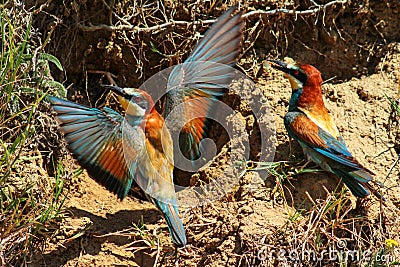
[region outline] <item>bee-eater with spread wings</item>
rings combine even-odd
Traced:
[[[142,90],[129,88],[121,88],[114,86],[105,86],[118,94],[121,105],[126,111],[125,118],[117,112],[107,107],[101,109],[91,108],[52,96],[48,98],[59,120],[70,151],[92,178],[122,199],[126,196],[134,179],[145,192],[148,197],[162,213],[167,223],[173,242],[179,246],[186,246],[187,240],[183,224],[179,216],[176,196],[173,183],[173,169],[174,165],[173,146],[170,132],[164,126],[164,120],[154,107],[154,103],[150,95]],[[187,68],[183,68],[186,74],[191,73],[182,77],[177,76],[182,72],[172,70],[170,80],[178,80],[182,86],[167,93],[165,116],[169,113],[177,103],[183,103],[184,108],[179,119],[184,120],[190,112],[197,116],[201,115],[206,116],[211,104],[212,99],[222,94],[221,89],[228,81],[230,77],[229,68],[204,69],[193,64],[189,64]],[[186,62],[207,61],[230,66],[236,63],[241,44],[243,23],[241,19],[241,12],[234,13],[237,8],[233,7],[220,17],[200,41]],[[181,131],[188,141],[188,150],[198,151],[196,147],[204,134],[204,118],[199,118],[191,122]],[[197,101],[197,107],[192,101],[187,106],[185,100],[208,97],[211,101]],[[193,85],[193,80],[202,81]]]
[[[306,64],[288,64],[283,62],[272,60],[268,60],[273,67],[284,72],[289,80],[292,88],[292,94],[289,103],[289,110],[284,118],[284,122],[286,129],[291,137],[298,141],[308,159],[318,164],[325,170],[333,173],[340,177],[344,183],[356,197],[365,198],[372,192],[379,198],[384,199],[372,186],[369,182],[373,181],[374,173],[363,166],[357,161],[349,151],[344,141],[326,108],[323,101],[322,90],[321,86],[323,81],[320,72],[313,66]]]

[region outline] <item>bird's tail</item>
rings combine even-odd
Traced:
[[[185,247],[187,243],[187,240],[184,228],[184,226],[179,216],[177,205],[160,201],[155,199],[153,199],[156,205],[162,213],[167,223],[168,227],[173,243],[181,247]]]
[[[342,180],[344,183],[356,197],[364,198],[368,196],[372,192],[376,197],[385,201],[386,199],[375,189],[372,186],[369,182],[372,181],[372,176],[368,173],[361,170],[352,172],[348,172],[337,169],[333,169],[336,175],[342,178]]]

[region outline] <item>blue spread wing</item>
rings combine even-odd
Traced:
[[[122,134],[122,124],[123,118],[120,114],[109,108],[99,109],[87,107],[51,96],[48,99],[57,115],[62,130],[69,149],[82,167],[86,169],[91,177],[110,191],[118,195],[121,200],[125,197],[131,186],[133,179],[129,172],[127,163],[124,157]],[[135,162],[133,158],[129,167],[134,168]]]
[[[164,119],[174,110],[172,117],[167,123],[172,132],[176,131],[181,132],[181,140],[179,146],[184,154],[194,160],[199,157],[199,149],[198,145],[201,139],[205,135],[206,125],[205,120],[214,100],[225,93],[234,73],[233,67],[236,63],[237,59],[239,55],[241,44],[243,38],[242,31],[244,24],[241,18],[242,12],[240,11],[235,14],[236,6],[234,6],[219,18],[206,33],[196,46],[191,54],[184,63],[173,68],[168,79],[168,90],[163,115]],[[190,104],[188,100],[198,99],[202,98],[202,100],[197,102],[193,101]],[[181,131],[182,123],[187,123]],[[175,149],[178,149],[177,144],[174,144]]]

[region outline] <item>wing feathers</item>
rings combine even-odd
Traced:
[[[218,62],[222,64],[234,64],[239,52],[238,49],[240,47],[242,39],[242,30],[244,25],[242,21],[241,22],[242,11],[240,11],[235,15],[233,15],[236,9],[235,5],[224,14],[218,18],[217,22],[213,24],[211,28],[207,31],[205,35],[194,49],[192,53],[186,61],[186,62],[199,61],[209,61]]]
[[[90,108],[54,97],[49,97],[49,100],[61,123],[61,128],[64,133],[69,149],[79,162],[88,172],[91,177],[104,186],[110,191],[118,195],[121,199],[125,197],[131,186],[132,180],[124,157],[122,140],[121,125],[123,117],[114,111],[108,108],[103,111],[94,108]]]
[[[373,180],[373,173],[361,165],[351,154],[348,150],[343,140],[340,136],[337,139],[327,132],[322,129],[311,120],[302,112],[288,112],[284,117],[285,126],[292,137],[311,149],[309,153],[316,154],[311,156],[322,165],[326,164],[330,170],[340,177],[354,195],[362,198],[368,196],[371,192],[372,186],[367,183]],[[384,199],[380,194],[374,192],[378,197]]]
[[[173,89],[168,91],[163,115],[165,119],[171,112],[175,108],[183,103],[183,107],[178,112],[174,112],[174,117],[169,121],[190,123],[182,128],[181,138],[187,138],[180,142],[180,148],[184,154],[193,160],[199,157],[199,143],[201,139],[205,134],[205,118],[212,106],[212,101],[226,92],[234,71],[231,67],[235,64],[239,55],[241,44],[243,37],[242,31],[244,24],[241,18],[243,11],[239,11],[235,14],[237,7],[235,6],[231,8],[217,20],[206,33],[196,46],[191,54],[183,64],[175,67],[172,71],[168,80],[168,86]],[[206,97],[206,99],[195,103],[187,103],[188,99],[192,100],[198,97]],[[180,129],[181,127],[169,125],[175,132],[175,128]]]
[[[318,135],[319,127],[310,120],[304,115],[298,115],[297,113],[295,117],[290,117],[291,114],[285,116],[285,124],[295,136],[299,138],[308,144],[318,148],[327,149],[328,147],[325,141],[321,139],[322,138]]]
[[[300,140],[308,146],[337,163],[342,164],[347,167],[351,171],[365,169],[351,154],[344,143],[340,143],[340,141],[319,127],[302,112],[288,112],[285,117],[285,125],[289,133],[299,140]]]

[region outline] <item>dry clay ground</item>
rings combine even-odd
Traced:
[[[102,266],[106,265],[137,266],[153,266],[155,259],[160,264],[171,265],[176,259],[165,223],[153,205],[129,196],[122,203],[84,173],[73,180],[73,187],[66,203],[66,212],[60,226],[60,230],[46,247],[44,255],[37,255],[33,265],[42,264],[49,266]],[[290,183],[284,182],[286,201],[276,192],[274,176],[267,178],[266,185],[252,191],[243,182],[241,188],[236,193],[206,206],[185,212],[185,222],[189,243],[188,249],[179,251],[177,258],[178,266],[228,266],[246,262],[250,263],[257,254],[253,251],[255,244],[268,244],[267,240],[275,240],[270,244],[275,244],[280,237],[278,233],[292,226],[290,220],[295,212],[296,207],[311,210],[312,205],[306,196],[308,192],[315,202],[318,198],[324,200],[327,196],[324,187],[334,191],[338,181],[334,176],[323,173],[298,174]],[[398,165],[389,173],[395,158],[387,132],[388,119],[390,111],[390,106],[384,95],[395,97],[399,87],[398,75],[400,71],[400,43],[393,54],[387,55],[378,66],[389,65],[389,72],[379,71],[375,74],[336,84],[325,84],[323,87],[325,102],[336,122],[350,150],[361,163],[376,173],[376,179],[391,189],[383,191],[388,201],[387,207],[381,207],[376,198],[369,198],[365,214],[369,220],[379,225],[382,219],[382,215],[390,217],[394,224],[387,228],[387,235],[399,242],[400,222],[391,216],[397,217],[400,207],[399,173]],[[275,120],[277,140],[275,161],[290,160],[290,146],[296,159],[302,156],[298,145],[289,141],[283,125],[283,117],[286,111],[291,91],[287,80],[279,72],[273,71],[258,80],[257,84],[267,98]],[[132,223],[139,223],[143,221],[147,229],[145,234],[161,229],[156,236],[160,239],[150,246],[140,241],[143,236],[138,235],[138,231],[133,229]],[[242,178],[246,182],[259,174],[255,172],[249,172]],[[346,192],[354,206],[356,200]],[[298,220],[300,225],[304,217],[300,216]],[[219,172],[212,170],[206,173],[210,174]],[[210,166],[215,169],[218,164]]]

